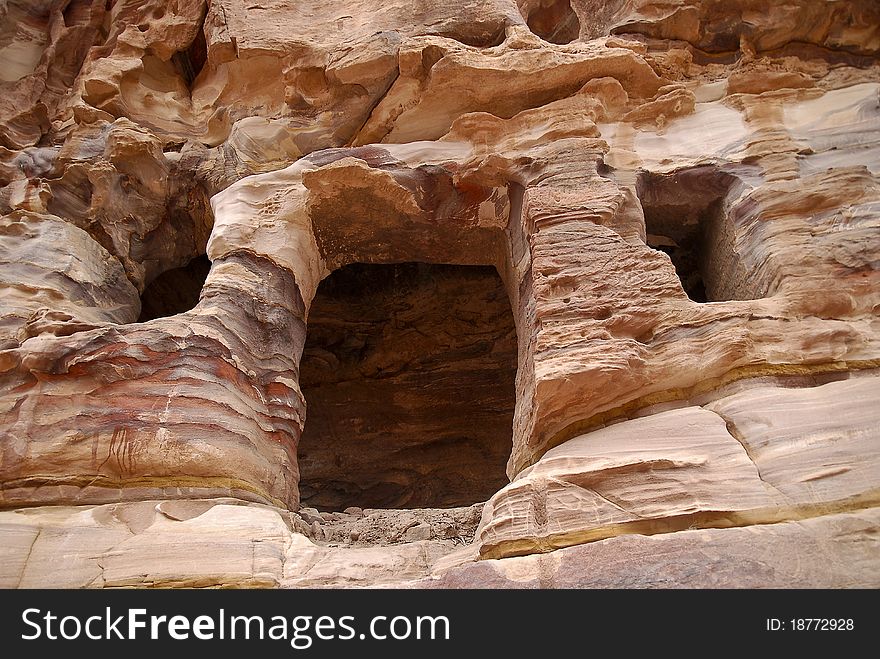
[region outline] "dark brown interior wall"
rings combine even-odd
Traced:
[[[334,272],[322,282],[309,312],[307,341],[301,364],[300,382],[307,402],[307,418],[298,453],[302,505],[340,511],[349,506],[397,508],[451,507],[485,500],[506,483],[505,464],[510,454],[517,356],[516,332],[507,293],[494,267],[406,263],[391,265],[350,264]]]

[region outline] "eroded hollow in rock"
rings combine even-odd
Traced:
[[[578,38],[580,30],[580,22],[577,15],[572,8],[569,0],[531,0],[520,4],[521,10],[531,31],[546,41],[557,44],[567,44]]]
[[[207,45],[203,30],[199,29],[192,43],[187,49],[175,53],[172,60],[175,67],[186,83],[188,88],[192,89],[193,83],[198,76],[207,61]]]
[[[138,322],[143,322],[157,318],[170,316],[192,310],[197,304],[211,265],[207,256],[202,255],[193,259],[185,266],[169,270],[161,274],[147,286],[141,297],[141,312]]]
[[[736,178],[713,167],[704,166],[663,174],[642,172],[637,181],[637,192],[644,212],[647,245],[669,255],[685,292],[695,303],[757,297],[750,289],[744,268],[733,245],[734,238],[732,223],[725,213],[724,200]]]
[[[517,340],[509,300],[501,280],[493,267],[406,263],[389,265],[353,264],[339,269],[322,281],[309,312],[307,337],[301,364],[300,382],[307,402],[307,417],[298,452],[302,506],[339,511],[352,506],[364,508],[446,508],[484,501],[507,482],[505,465],[511,451],[517,353]]]

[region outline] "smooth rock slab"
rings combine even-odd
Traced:
[[[705,406],[727,420],[727,427],[741,442],[760,471],[761,478],[792,502],[809,503],[842,499],[877,487],[877,477],[880,472],[880,378],[859,378],[803,389],[755,388],[716,401]]]
[[[629,535],[563,549],[546,554],[469,563],[451,569],[429,581],[417,581],[407,587],[432,588],[830,588],[880,588],[880,509],[873,508],[852,513],[825,516],[800,521],[727,529],[704,529],[649,536]]]
[[[755,387],[720,399],[703,407],[684,407],[626,421],[579,436],[547,452],[537,464],[523,472],[486,504],[476,538],[480,555],[489,559],[545,551],[628,533],[663,533],[692,528],[743,526],[810,517],[878,505],[877,477],[880,472],[880,378],[863,377],[809,388]]]

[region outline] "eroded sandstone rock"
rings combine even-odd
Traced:
[[[431,3],[203,0],[128,3],[97,0],[8,1],[0,7],[0,484],[5,586],[247,585],[258,586],[875,586],[880,439],[875,411],[880,350],[878,242],[880,202],[880,11],[871,0],[799,3],[704,0],[475,0]],[[451,334],[433,374],[448,377],[443,408],[418,411],[430,374],[388,380],[371,392],[412,416],[404,444],[395,412],[370,428],[351,424],[334,440],[319,402],[309,426],[309,330],[340,323],[341,311],[322,309],[318,285],[334,272],[356,263],[479,266],[498,273],[515,332],[455,325],[456,314],[476,304],[492,316],[495,302],[454,301],[453,286],[430,282],[433,332]],[[422,477],[434,498],[358,501],[357,494],[395,479],[382,450],[407,445],[398,492]],[[499,468],[482,485],[474,454],[430,441],[465,429],[472,436],[492,435],[491,463]],[[318,490],[308,479],[354,483],[342,511],[294,512]],[[421,339],[401,348],[398,326],[371,359],[424,366]],[[489,499],[471,542],[471,512],[363,511],[375,505],[478,505]],[[493,405],[515,366],[512,406],[482,417],[462,410]],[[381,305],[364,296],[350,308],[366,319],[406,298],[397,290]],[[373,443],[346,467],[335,460],[368,437]],[[327,357],[326,382],[354,375]],[[385,524],[394,549],[370,546]],[[335,410],[356,398],[337,391]]]

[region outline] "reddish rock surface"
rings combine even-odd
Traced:
[[[201,0],[121,2],[98,0],[8,0],[0,9],[0,586],[427,585],[876,587],[880,364],[880,7],[871,0],[790,3],[749,0],[477,0],[412,3],[381,0]],[[320,286],[359,264],[398,268],[405,262],[435,273],[466,266],[486,274],[432,276],[430,287],[346,285],[343,298],[328,299]]]

